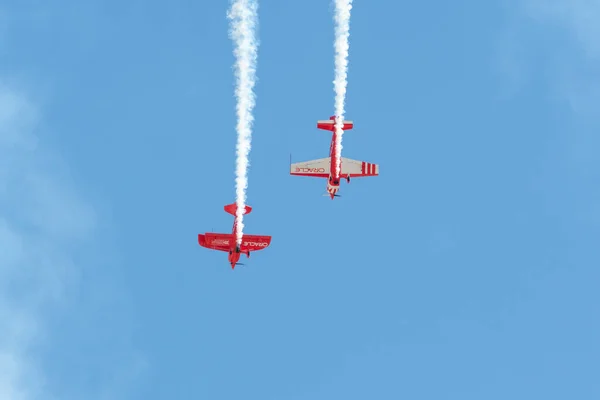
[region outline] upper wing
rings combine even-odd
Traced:
[[[290,169],[290,174],[298,176],[306,176],[326,178],[329,176],[330,168],[330,158],[323,158],[319,159],[296,163],[291,164]]]
[[[356,177],[379,176],[379,165],[361,161],[354,160],[342,157],[341,160],[341,174],[344,178],[347,174],[351,177]]]
[[[211,249],[222,251],[229,251],[230,247],[230,240],[232,240],[232,234],[209,233],[203,234],[205,235],[199,234],[198,237],[198,241],[200,246],[205,247]]]
[[[240,248],[241,252],[252,251],[256,251],[264,249],[270,245],[271,241],[271,236],[257,235],[248,235],[244,234],[242,240],[242,244]]]

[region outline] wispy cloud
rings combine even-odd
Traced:
[[[84,388],[73,390],[67,386],[81,387],[81,382],[66,381],[44,368],[50,365],[56,367],[61,361],[44,358],[43,350],[49,346],[54,334],[50,328],[51,319],[65,306],[70,305],[72,289],[79,284],[81,247],[90,244],[97,227],[98,215],[93,203],[84,198],[70,178],[66,162],[45,143],[37,132],[43,132],[43,118],[28,94],[13,81],[0,78],[0,399],[23,400],[65,398],[65,393],[74,393],[73,398],[127,398],[128,385],[146,363],[124,342],[121,350],[128,350],[129,354],[119,354],[119,369],[113,365],[107,366],[106,380],[101,388],[93,388],[92,394]],[[128,326],[119,326],[120,338],[129,336]],[[94,283],[96,291],[103,291],[108,282]],[[83,354],[79,357],[87,363],[94,355]],[[78,305],[80,315],[91,310],[85,308]],[[64,326],[61,335],[68,334],[69,327]],[[85,333],[94,333],[94,327],[90,327]]]
[[[84,239],[94,227],[94,209],[76,194],[62,178],[54,173],[42,146],[34,133],[38,119],[37,111],[22,92],[5,82],[0,82],[0,281],[0,375],[0,398],[13,399],[35,399],[44,393],[44,382],[31,349],[43,335],[43,315],[46,307],[61,300],[65,278],[72,266],[69,247]]]
[[[552,116],[568,127],[564,130],[555,130],[547,142],[539,144],[547,147],[548,155],[546,168],[551,176],[544,180],[548,182],[548,190],[553,194],[548,201],[556,202],[556,185],[568,183],[570,188],[564,190],[564,197],[573,203],[572,210],[576,210],[579,219],[598,222],[600,194],[597,189],[597,178],[600,173],[600,160],[597,149],[600,145],[600,120],[598,111],[600,103],[600,0],[510,0],[507,14],[506,29],[503,33],[499,54],[501,68],[515,89],[531,84],[535,93],[545,95],[551,102],[552,111],[542,107],[536,112],[557,113]],[[557,206],[556,214],[572,215],[559,210]]]
[[[527,81],[543,79],[556,99],[566,102],[577,115],[596,118],[598,101],[600,101],[600,0],[518,0],[511,3],[510,16],[499,47],[499,63],[503,71],[515,87],[523,86]]]
[[[523,11],[533,19],[546,24],[551,24],[562,29],[578,43],[587,56],[599,60],[600,54],[600,8],[600,1],[596,0],[527,0],[523,2]]]

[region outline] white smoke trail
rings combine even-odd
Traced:
[[[255,36],[255,30],[257,23],[257,13],[258,5],[255,0],[234,0],[227,16],[231,20],[230,31],[230,37],[235,43],[234,53],[236,58],[235,73],[237,79],[235,92],[237,100],[237,124],[236,129],[238,134],[236,168],[237,241],[238,245],[241,244],[243,233],[243,214],[245,210],[246,194],[248,183],[247,175],[249,163],[249,154],[251,147],[252,123],[254,119],[252,113],[255,103],[255,96],[253,92],[255,81],[258,42]]]
[[[335,29],[335,78],[333,82],[335,91],[335,109],[336,121],[335,128],[337,133],[336,140],[336,156],[337,160],[336,167],[336,172],[339,177],[340,169],[342,144],[343,124],[345,110],[344,110],[347,81],[348,58],[349,52],[349,44],[348,40],[349,34],[350,13],[352,8],[352,0],[335,0],[335,20],[336,24]]]

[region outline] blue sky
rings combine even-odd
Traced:
[[[600,4],[566,1],[356,2],[352,10],[347,115],[356,125],[344,138],[343,156],[380,164],[380,176],[342,184],[340,200],[323,197],[325,181],[288,176],[289,154],[297,161],[327,156],[330,135],[314,127],[333,113],[333,5],[326,1],[260,1],[258,79],[248,198],[254,212],[245,219],[246,233],[273,235],[272,245],[232,272],[224,254],[198,247],[195,235],[208,231],[230,232],[232,220],[221,207],[234,201],[235,111],[232,44],[228,36],[227,3],[187,1],[9,0],[0,7],[0,187],[2,210],[0,217],[0,397],[7,399],[346,399],[594,399],[600,397],[600,321],[598,314],[600,207],[597,104],[600,97]]]

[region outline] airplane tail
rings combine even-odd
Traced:
[[[317,128],[320,129],[330,131],[335,131],[335,122],[336,118],[335,116],[331,116],[329,120],[321,120],[317,121]],[[349,130],[353,128],[353,121],[344,120],[342,129],[345,130]]]
[[[237,208],[237,204],[235,203],[231,204],[229,204],[224,206],[224,211],[234,216],[236,215]],[[252,211],[252,207],[246,205],[244,214],[248,214]]]

